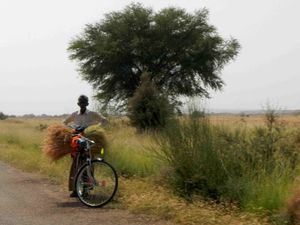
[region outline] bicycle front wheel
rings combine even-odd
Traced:
[[[101,207],[108,203],[114,196],[117,190],[118,184],[118,180],[116,172],[112,166],[108,163],[102,160],[93,160],[91,165],[86,164],[79,170],[76,179],[76,190],[79,198],[81,202],[82,202],[88,206],[93,207]]]

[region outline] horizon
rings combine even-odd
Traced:
[[[259,115],[263,114],[268,110],[266,109],[247,109],[243,110],[235,109],[216,109],[208,110],[204,109],[204,111],[208,114],[220,114],[227,115],[225,114],[232,115],[246,114],[249,115]],[[11,117],[29,117],[27,118],[34,117],[60,117],[70,115],[69,113],[55,114],[49,114],[45,113],[37,114],[33,113],[19,114],[7,114],[3,112],[0,109],[0,113],[4,113],[4,115]],[[275,109],[276,112],[280,114],[287,114],[291,115],[300,113],[300,108],[298,109]],[[183,114],[189,114],[188,110],[182,110]],[[122,114],[109,114],[109,116],[119,116]]]

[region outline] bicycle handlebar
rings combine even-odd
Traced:
[[[87,127],[74,124],[72,125],[67,125],[68,127],[73,129],[77,132],[81,132],[80,133],[84,131]]]

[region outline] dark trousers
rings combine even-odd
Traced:
[[[72,156],[72,162],[70,170],[69,181],[69,191],[75,191],[75,183],[76,175],[81,166],[86,162],[85,158],[80,155],[82,154],[76,154],[76,156]]]

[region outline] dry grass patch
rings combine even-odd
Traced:
[[[176,224],[189,225],[222,225],[226,224],[235,225],[264,225],[268,223],[266,218],[259,218],[251,214],[242,213],[233,205],[222,205],[207,201],[195,196],[193,203],[190,203],[175,195],[168,189],[162,186],[156,185],[148,179],[140,180],[121,179],[120,192],[121,194],[119,198],[126,208],[133,212],[138,213],[153,214],[158,216],[161,218],[171,220]]]
[[[265,115],[215,115],[208,116],[213,124],[231,125],[238,126],[243,124],[251,127],[256,126],[260,126],[264,124],[265,122]],[[292,127],[296,127],[300,125],[300,116],[292,115],[280,115],[280,120],[285,122],[288,126]]]

